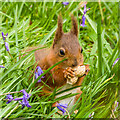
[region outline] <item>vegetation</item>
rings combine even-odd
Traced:
[[[81,96],[82,100],[79,99],[69,112],[71,118],[91,118],[89,117],[98,118],[115,118],[119,116],[118,111],[120,107],[116,107],[118,101],[118,93],[119,79],[119,75],[118,71],[120,71],[119,65],[120,61],[119,61],[113,66],[114,61],[118,58],[120,58],[119,52],[118,31],[119,33],[118,24],[118,2],[102,2],[101,4],[96,2],[87,2],[87,9],[90,8],[85,15],[86,18],[85,27],[80,26],[84,8],[84,6],[82,6],[83,2],[71,2],[65,6],[60,2],[53,2],[1,2],[0,17],[0,28],[1,32],[0,39],[0,65],[2,65],[6,68],[0,68],[0,106],[1,104],[0,118],[40,118],[67,118],[69,114],[59,115],[57,107],[52,108],[52,103],[65,98],[72,96],[72,94],[67,95],[59,98],[55,98],[56,94],[61,94],[66,91],[59,93],[57,88],[50,96],[45,96],[39,97],[37,93],[41,91],[41,88],[37,89],[34,85],[40,77],[34,81],[34,77],[29,77],[34,74],[35,68],[33,67],[35,62],[33,54],[34,50],[27,55],[19,59],[21,55],[21,51],[27,47],[31,46],[44,45],[47,47],[51,46],[57,26],[57,18],[60,12],[62,13],[64,23],[63,28],[64,32],[68,32],[71,26],[71,22],[70,13],[72,13],[76,16],[78,23],[79,31],[79,42],[83,49],[84,59],[85,64],[90,64],[90,72],[86,77],[81,87],[82,92],[83,92]],[[24,109],[21,109],[22,105],[19,105],[17,101],[12,101],[8,104],[6,104],[6,95],[3,94],[16,91],[20,91],[24,89],[31,94],[29,99],[29,103],[31,107],[24,107]],[[4,41],[2,36],[2,32],[6,35],[8,32],[8,35],[5,39],[9,46],[10,52],[6,51]],[[22,92],[11,94],[15,97],[22,97]],[[42,75],[48,72],[50,70],[46,70]],[[75,114],[74,110],[78,110],[79,111]]]

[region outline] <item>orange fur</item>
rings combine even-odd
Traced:
[[[51,93],[54,89],[56,87],[58,88],[64,85],[66,85],[66,79],[64,76],[64,71],[65,71],[67,67],[74,67],[79,65],[83,65],[83,54],[81,53],[82,49],[80,46],[78,39],[78,26],[76,18],[72,15],[71,17],[72,23],[72,27],[70,31],[71,32],[65,33],[63,32],[62,27],[62,19],[61,14],[58,18],[58,27],[56,31],[53,43],[51,47],[52,48],[48,48],[37,50],[35,52],[35,57],[36,61],[38,64],[42,69],[43,70],[47,70],[47,69],[65,58],[67,58],[68,59],[58,65],[48,72],[42,80],[43,81],[50,87],[51,87],[51,89],[45,86],[44,86],[42,90],[43,90],[43,95]],[[81,85],[85,76],[79,78],[78,82],[74,85]],[[75,100],[77,100],[79,96],[80,96],[82,92],[81,92],[80,88],[76,90],[78,91],[76,92],[80,93],[80,94],[76,96]],[[65,55],[63,57],[60,52],[61,49],[64,50]],[[86,65],[86,73],[87,74],[89,70],[89,65]],[[36,86],[40,86],[44,84],[41,83],[37,83]],[[29,51],[35,48],[29,48],[29,50],[27,51]],[[54,78],[54,82],[53,84],[53,80]],[[47,79],[47,83],[46,81]]]

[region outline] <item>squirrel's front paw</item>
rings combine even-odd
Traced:
[[[83,76],[88,74],[88,72],[90,69],[89,70],[89,65],[84,65],[80,66],[77,66],[73,68],[69,67],[65,69],[64,74],[65,79],[66,77],[67,83],[72,84],[72,85],[76,83],[78,79],[79,78]]]
[[[74,74],[75,70],[70,67],[69,67],[67,68],[63,71],[64,73],[64,77],[67,78],[73,78],[75,76],[75,72]]]
[[[67,82],[68,83],[73,85],[74,84],[77,82],[78,78],[75,73],[76,70],[72,69],[74,68],[69,67],[67,68],[63,71],[64,73],[64,77],[66,78]]]

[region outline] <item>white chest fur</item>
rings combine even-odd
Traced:
[[[75,96],[71,96],[73,97],[66,98],[62,100],[59,101],[59,103],[65,104],[69,104],[68,105],[69,110],[74,104],[75,102],[74,98],[75,100]],[[56,98],[66,95],[72,93],[70,94],[77,93],[77,90],[81,88],[76,88],[71,90],[70,90],[61,94],[56,96]],[[73,86],[69,84],[65,84],[67,85],[64,85],[62,89],[59,90],[62,91],[73,87]]]

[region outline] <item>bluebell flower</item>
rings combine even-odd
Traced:
[[[118,107],[119,102],[115,101],[114,104],[113,112],[114,111],[116,111]]]
[[[83,14],[82,18],[82,22],[81,26],[84,27],[85,27],[85,23],[86,17],[84,15],[85,15],[87,10],[86,9],[86,4],[84,7],[84,14]]]
[[[35,72],[35,79],[37,79],[39,77],[37,72]]]
[[[3,32],[2,31],[2,36],[4,41],[6,40],[4,39],[8,36],[8,32],[5,36]]]
[[[65,110],[68,106],[68,104],[64,104],[58,103],[57,106],[57,108],[63,112],[63,116],[66,111]]]
[[[23,92],[24,96],[23,94],[23,98],[16,98],[16,100],[22,100],[22,102],[18,102],[22,105],[22,109],[26,106],[31,108],[30,104],[29,106],[29,101],[27,99],[32,95],[28,94],[24,89],[19,92]]]
[[[115,110],[115,112],[118,107],[119,102],[116,102]]]
[[[7,42],[5,42],[5,38],[8,36],[8,32],[5,36],[3,32],[2,31],[2,36],[4,41],[6,50],[9,51],[9,47]]]
[[[118,62],[120,58],[118,58],[114,61],[113,66]]]
[[[36,69],[38,69],[38,73],[39,77],[43,72],[42,70],[38,65]]]
[[[5,47],[7,51],[9,51],[9,47],[7,42],[5,42]]]
[[[10,103],[12,100],[15,101],[20,101],[19,102],[22,106],[23,109],[25,106],[32,108],[31,107],[29,104],[29,101],[27,99],[32,95],[28,94],[24,89],[18,92],[22,92],[24,94],[22,98],[17,98],[13,99],[12,95],[7,95],[6,99],[8,99],[8,102],[6,104]],[[20,102],[21,99],[23,101]]]
[[[0,68],[6,68],[4,66],[0,65]]]
[[[93,115],[91,114],[88,116],[91,117]]]
[[[119,102],[117,102],[115,107],[115,111],[117,109]]]
[[[37,66],[35,72],[35,79],[37,79],[43,72],[41,68],[39,67],[41,66]],[[43,75],[38,81],[39,82],[41,82],[41,78],[45,78],[44,77]]]
[[[25,95],[23,95],[23,99],[22,102],[18,102],[22,105],[22,109],[26,106],[31,108],[30,104],[29,106],[29,101],[27,101],[27,99]]]
[[[28,94],[24,89],[19,92],[23,92],[24,95],[27,99],[32,95]]]
[[[86,7],[86,4],[85,4],[84,9],[84,13],[85,15],[87,11]]]
[[[14,98],[16,99],[12,99],[15,101],[23,100],[23,98]]]
[[[8,99],[8,102],[5,104],[9,104],[13,99],[12,94],[11,96],[10,94],[6,96],[6,99]]]
[[[82,22],[81,26],[84,27],[86,26],[85,23],[86,18],[83,14],[82,18]]]
[[[87,11],[86,6],[85,4],[84,9],[84,13],[82,17],[82,22],[81,26],[83,27],[87,26],[85,24],[86,17],[85,16],[86,12],[90,9],[90,7]]]
[[[65,6],[64,7],[68,5],[70,3],[68,2],[63,2],[61,3]]]
[[[88,116],[91,118],[93,118],[94,112],[93,112]],[[90,118],[90,120],[91,120],[91,119]]]

